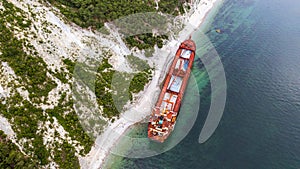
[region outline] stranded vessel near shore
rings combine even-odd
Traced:
[[[165,81],[157,102],[148,123],[148,138],[161,143],[165,141],[173,130],[175,126],[176,121],[184,94],[189,78],[191,70],[195,56],[196,46],[194,42],[190,38],[181,43],[177,51],[174,59],[166,76]]]

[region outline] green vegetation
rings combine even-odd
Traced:
[[[95,93],[97,97],[97,101],[99,105],[99,106],[103,106],[103,112],[105,117],[111,118],[117,116],[121,113],[116,106],[116,104],[114,102],[112,92],[107,91],[107,89],[112,89],[112,81],[114,74],[116,71],[109,69],[113,67],[108,63],[108,59],[106,58],[104,58],[102,62],[97,71],[98,73],[95,84]],[[126,96],[130,93],[127,92],[125,96]],[[125,103],[121,101],[122,102],[124,106],[125,104]],[[123,100],[126,101],[127,101],[127,99]]]
[[[66,68],[70,71],[68,72],[72,74],[74,71],[75,65],[74,61],[73,63],[70,59],[63,59],[63,63],[68,67]]]
[[[128,55],[126,56],[127,60],[132,68],[137,71],[149,70],[151,68],[147,62],[147,61],[141,59],[131,54],[132,55]]]
[[[79,168],[79,163],[76,154],[85,155],[90,151],[94,140],[87,135],[80,123],[78,117],[73,108],[74,104],[72,98],[66,92],[62,92],[57,106],[51,109],[41,109],[42,105],[48,106],[47,97],[50,91],[58,85],[47,74],[52,75],[64,83],[68,83],[67,75],[73,76],[77,76],[91,88],[95,86],[95,92],[99,106],[103,108],[104,116],[113,120],[120,115],[126,103],[133,100],[133,95],[143,90],[145,85],[148,83],[152,76],[152,69],[147,62],[132,55],[126,56],[132,68],[137,72],[131,74],[113,70],[108,61],[109,56],[105,56],[101,64],[96,73],[89,70],[84,70],[85,65],[76,64],[68,59],[62,59],[65,65],[70,74],[58,70],[54,72],[47,70],[47,65],[35,49],[26,38],[28,34],[38,37],[30,31],[31,23],[24,12],[5,0],[0,1],[5,9],[0,9],[0,62],[8,62],[8,66],[12,68],[16,75],[16,79],[9,83],[11,88],[10,97],[5,100],[6,104],[0,103],[0,114],[9,120],[16,135],[17,142],[21,144],[23,150],[27,156],[23,155],[17,147],[9,141],[4,134],[0,132],[0,168],[42,168],[53,160],[62,168]],[[60,9],[64,15],[82,27],[91,27],[95,29],[102,27],[104,22],[111,21],[120,17],[140,12],[155,12],[155,5],[154,1],[148,1],[138,0],[134,1],[122,0],[95,0],[91,1],[75,0],[47,0]],[[165,35],[154,35],[150,33],[133,36],[128,36],[126,39],[128,45],[132,47],[136,46],[140,49],[150,49],[155,45],[161,47],[164,39],[169,38]],[[58,131],[55,131],[55,137],[63,142],[55,141],[48,147],[44,141],[45,134],[49,128],[53,129],[53,125],[55,118],[71,138],[75,145],[72,145],[62,138],[60,138]],[[171,14],[176,14],[181,7],[182,1],[178,2],[164,0],[160,0],[160,8]],[[24,99],[16,89],[24,86],[24,90],[29,92],[29,100]],[[76,152],[76,146],[83,146],[83,150]],[[166,10],[163,4],[167,4],[171,7]],[[106,29],[102,33],[109,34]],[[51,32],[44,27],[44,31]],[[96,80],[90,78],[96,76]],[[50,124],[45,127],[46,122]],[[38,43],[45,43],[41,41]]]
[[[137,13],[148,12],[160,12],[167,13],[173,15],[177,15],[184,12],[183,9],[183,5],[187,0],[160,0],[158,4],[160,5],[158,10],[155,9],[156,5],[155,1],[151,0],[133,0],[135,1],[127,0],[95,0],[91,1],[79,0],[46,0],[49,2],[59,8],[62,13],[68,18],[77,24],[82,27],[87,27],[91,26],[97,28],[103,27],[104,23],[107,22],[112,21],[121,17],[126,16]]]
[[[0,49],[1,51],[0,60],[7,62],[14,71],[17,76],[21,78],[19,83],[24,84],[29,93],[29,96],[32,102],[40,102],[42,96],[47,96],[48,94],[56,85],[47,75],[46,63],[42,59],[38,57],[36,52],[32,45],[30,45],[26,39],[17,39],[13,32],[16,27],[23,29],[27,29],[31,24],[30,20],[27,20],[23,11],[4,0],[2,4],[6,10],[0,12]],[[21,96],[17,93],[7,100],[7,105],[0,105],[0,112],[13,124],[13,128],[16,133],[19,140],[24,138],[30,140],[24,144],[24,148],[29,152],[34,153],[33,159],[37,164],[44,165],[48,163],[49,153],[43,143],[42,135],[37,133],[38,131],[38,123],[46,120],[45,116],[41,108],[36,108],[33,104],[26,100],[23,100]],[[34,148],[30,147],[29,144],[33,144]],[[8,24],[15,27],[10,28]],[[27,48],[27,52],[23,51]]]
[[[27,83],[26,88],[29,92],[29,97],[32,99],[36,99],[42,96],[46,96],[57,85],[45,74],[47,73],[46,64],[43,59],[38,57],[32,45],[30,45],[26,40],[22,39],[18,40],[14,35],[13,30],[4,26],[9,23],[23,29],[27,29],[30,25],[30,20],[26,20],[23,11],[15,7],[10,3],[5,0],[2,3],[6,10],[0,13],[0,49],[2,53],[0,56],[0,60],[7,62],[13,69],[17,76],[21,77],[21,83]],[[28,54],[24,51],[24,47],[29,50],[30,54]],[[24,15],[17,15],[17,13],[23,14]]]
[[[89,87],[89,89],[93,91],[93,90],[95,83],[95,68],[90,68],[92,67],[84,63],[77,62],[75,68],[74,66],[74,71],[72,75],[73,75],[77,82],[83,83]]]
[[[162,48],[163,44],[163,40],[169,38],[165,35],[157,36],[153,36],[153,34],[151,33],[148,33],[139,35],[131,36],[125,38],[126,42],[129,47],[137,47],[141,50],[142,49],[147,49],[152,48],[156,45],[159,47],[157,48]]]
[[[110,32],[107,28],[103,26],[99,31],[101,31],[99,32],[105,35],[109,35],[110,33]]]
[[[83,155],[89,152],[93,144],[93,140],[86,134],[81,126],[77,116],[72,108],[73,102],[72,104],[71,98],[66,99],[66,94],[62,94],[61,98],[58,105],[53,109],[45,110],[50,118],[45,115],[41,109],[35,107],[27,101],[22,99],[22,98],[18,93],[8,100],[6,105],[0,104],[0,113],[5,117],[10,120],[13,125],[13,130],[17,133],[17,137],[19,140],[25,138],[30,141],[25,143],[24,147],[26,152],[30,153],[33,152],[32,160],[36,163],[40,165],[45,165],[49,163],[48,159],[50,155],[50,153],[43,143],[43,130],[39,133],[38,124],[48,120],[53,121],[54,116],[58,121],[64,128],[68,132],[70,136],[73,140],[77,140],[81,145],[85,147],[80,154]],[[78,159],[75,155],[75,151],[70,151],[70,145],[63,151],[68,151],[68,158],[73,158],[72,161],[77,161]],[[60,156],[60,151],[55,151],[54,154],[56,156]],[[58,163],[63,163],[63,161],[55,161]],[[13,106],[15,105],[23,105],[21,106]],[[67,165],[66,160],[64,166]],[[31,143],[33,147],[29,146]],[[74,165],[71,162],[70,165]],[[74,154],[69,154],[72,152]],[[69,100],[71,101],[64,101]]]
[[[66,69],[70,72],[61,71],[61,72],[57,70],[54,72],[50,71],[50,73],[60,80],[62,83],[66,83],[70,82],[68,80],[70,79],[67,79],[67,74],[69,78],[72,78],[73,76],[75,65],[75,63],[69,59],[64,59],[62,60],[63,62],[66,66]]]
[[[188,0],[160,0],[158,3],[158,10],[156,10],[156,4],[154,0],[91,0],[50,0],[46,0],[60,9],[61,13],[65,15],[69,19],[78,25],[82,27],[90,27],[98,29],[107,34],[107,31],[99,29],[103,28],[105,22],[110,22],[120,18],[128,16],[132,14],[140,13],[153,12],[160,12],[170,14],[175,16],[181,13],[184,13],[183,4]],[[125,40],[130,47],[136,46],[140,49],[145,49],[153,47],[155,44],[161,48],[163,39],[166,39],[166,37],[159,36],[155,36],[151,33],[143,34],[135,36],[131,36],[131,34],[126,34],[125,32],[125,36],[129,36]],[[152,21],[157,19],[153,17],[149,23],[140,23],[138,22],[132,23],[129,29],[133,30],[132,26],[142,26],[151,25]],[[121,24],[117,24],[120,28],[125,29],[128,25]],[[158,26],[162,24],[158,21],[154,24]],[[134,33],[136,31],[131,31]],[[147,31],[151,32],[152,30]]]
[[[151,73],[151,69],[148,69],[148,70],[134,74],[134,75],[130,83],[129,90],[129,91],[133,93],[137,93],[143,90],[145,86],[149,81],[150,76],[149,76]]]
[[[139,72],[134,75],[130,83],[129,90],[130,92],[137,93],[143,90],[146,83],[147,84],[149,81],[149,75],[153,74],[152,73],[151,70],[152,70],[147,61],[141,59],[131,54],[126,57],[130,65],[134,70],[139,71]]]
[[[87,154],[90,150],[93,143],[93,141],[85,132],[81,125],[77,115],[73,109],[73,107],[72,109],[73,103],[72,98],[66,98],[66,93],[61,94],[58,105],[53,109],[50,109],[46,110],[46,111],[50,117],[55,117],[58,121],[69,134],[72,139],[75,140],[79,141],[81,145],[82,145],[86,148],[81,152],[81,155]]]
[[[156,51],[152,48],[148,49],[146,49],[145,52],[145,56],[148,57],[152,57],[154,52]]]
[[[65,141],[64,141],[62,145],[57,144],[56,146],[54,160],[60,167],[60,168],[65,169],[69,169],[67,168],[74,169],[80,169],[79,161],[77,157],[73,154],[75,154],[75,150],[74,147],[73,147]]]
[[[52,109],[43,110],[39,105],[46,104],[48,93],[58,85],[47,76],[48,72],[59,79],[64,83],[67,83],[66,74],[58,71],[54,72],[47,70],[47,66],[43,59],[37,55],[39,54],[26,38],[26,35],[33,33],[30,31],[31,21],[26,18],[25,12],[5,0],[2,0],[2,4],[5,10],[0,10],[0,62],[8,62],[8,66],[12,68],[16,75],[16,79],[20,85],[18,85],[13,82],[8,82],[11,88],[10,97],[5,100],[5,104],[0,103],[0,114],[9,120],[17,137],[17,141],[21,144],[23,150],[28,156],[24,157],[18,148],[12,144],[0,132],[0,168],[42,168],[49,163],[52,158],[62,168],[79,168],[79,164],[78,159],[75,155],[75,148],[64,140],[57,133],[56,137],[63,140],[63,144],[57,141],[53,141],[56,147],[46,147],[43,138],[47,129],[45,127],[46,120],[53,123],[55,117],[73,141],[78,141],[78,145],[85,147],[79,154],[84,155],[90,151],[93,141],[84,131],[73,108],[73,102],[71,97],[67,97],[66,93],[62,93],[61,97],[57,106]],[[23,86],[29,93],[29,100],[24,99],[15,89]],[[64,62],[71,73],[75,65],[72,61],[65,59]],[[17,38],[19,33],[24,34],[25,38]],[[49,128],[53,128],[53,124],[50,124]]]
[[[38,168],[36,163],[22,153],[16,145],[10,140],[7,137],[4,133],[4,132],[0,130],[0,168],[16,168],[29,169],[33,169]]]
[[[183,7],[182,4],[186,2],[190,2],[186,0],[160,0],[159,4],[159,8],[162,12],[174,15],[178,15],[180,13],[184,13]]]
[[[5,117],[10,120],[13,125],[12,127],[14,131],[15,131],[17,135],[17,139],[25,139],[29,140],[23,145],[27,153],[32,152],[35,154],[32,158],[37,164],[44,165],[48,163],[48,158],[50,154],[43,143],[43,137],[38,131],[38,123],[46,120],[45,116],[43,115],[43,111],[39,108],[34,107],[31,103],[26,100],[23,100],[21,96],[17,93],[9,99],[6,105],[0,104],[0,113]],[[29,144],[33,144],[34,148],[30,147]],[[23,106],[16,106],[21,105]]]
[[[133,63],[138,71],[139,72],[131,74],[123,72],[119,72],[111,69],[113,67],[109,64],[108,59],[110,56],[106,56],[103,60],[97,71],[97,76],[95,84],[95,92],[97,99],[98,104],[103,107],[103,112],[105,117],[112,119],[114,117],[118,117],[123,110],[124,105],[129,101],[133,99],[133,94],[139,92],[144,89],[145,85],[148,83],[151,78],[152,74],[152,70],[148,64],[145,61],[136,59],[137,61],[135,64],[134,61],[135,56],[128,56],[130,61],[133,66]],[[142,65],[145,69],[142,69]]]
[[[50,72],[50,73],[60,80],[62,83],[68,83],[68,79],[66,78],[67,74],[66,72],[61,72],[57,71],[56,73],[54,72]]]

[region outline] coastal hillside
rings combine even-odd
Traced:
[[[129,16],[136,13],[159,12],[164,14],[168,14],[173,16],[177,16],[181,14],[184,14],[187,9],[190,9],[190,5],[189,0],[137,0],[133,1],[123,0],[93,0],[95,1],[61,0],[57,1],[51,0],[47,0],[56,7],[70,20],[76,24],[84,28],[89,27],[93,29],[98,29],[103,27],[106,22],[110,22],[118,19],[124,17]],[[162,48],[162,39],[168,39],[164,36],[157,36],[150,32],[148,34],[140,35],[135,35],[130,37],[126,37],[125,41],[129,47],[137,47],[140,49],[152,48],[155,44]]]
[[[144,12],[154,12],[160,15],[169,14],[182,21],[183,17],[190,8],[190,2],[184,0],[136,1],[123,1],[115,0],[99,1],[61,0],[57,1],[51,0],[1,0],[0,5],[0,147],[0,168],[86,168],[80,164],[79,159],[86,156],[95,144],[95,140],[104,130],[107,126],[119,119],[121,113],[134,105],[140,98],[142,93],[155,75],[157,76],[157,68],[161,68],[167,58],[157,58],[157,52],[173,35],[162,35],[154,31],[125,37],[123,32],[118,29],[118,24],[112,21],[132,14]],[[113,100],[118,96],[118,104]],[[162,65],[156,65],[160,59]],[[182,26],[176,26],[179,30]]]

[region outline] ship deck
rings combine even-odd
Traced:
[[[152,113],[152,116],[149,121],[148,128],[148,137],[156,141],[163,142],[169,136],[175,125],[182,97],[187,83],[194,58],[195,46],[193,41],[189,40],[183,42],[177,52],[165,81],[162,92],[161,92],[157,103]]]

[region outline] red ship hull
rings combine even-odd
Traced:
[[[196,45],[190,38],[181,43],[177,51],[174,59],[166,76],[165,81],[163,87],[148,124],[148,138],[160,142],[164,142],[172,132],[174,128],[186,87],[188,82],[195,56]]]

